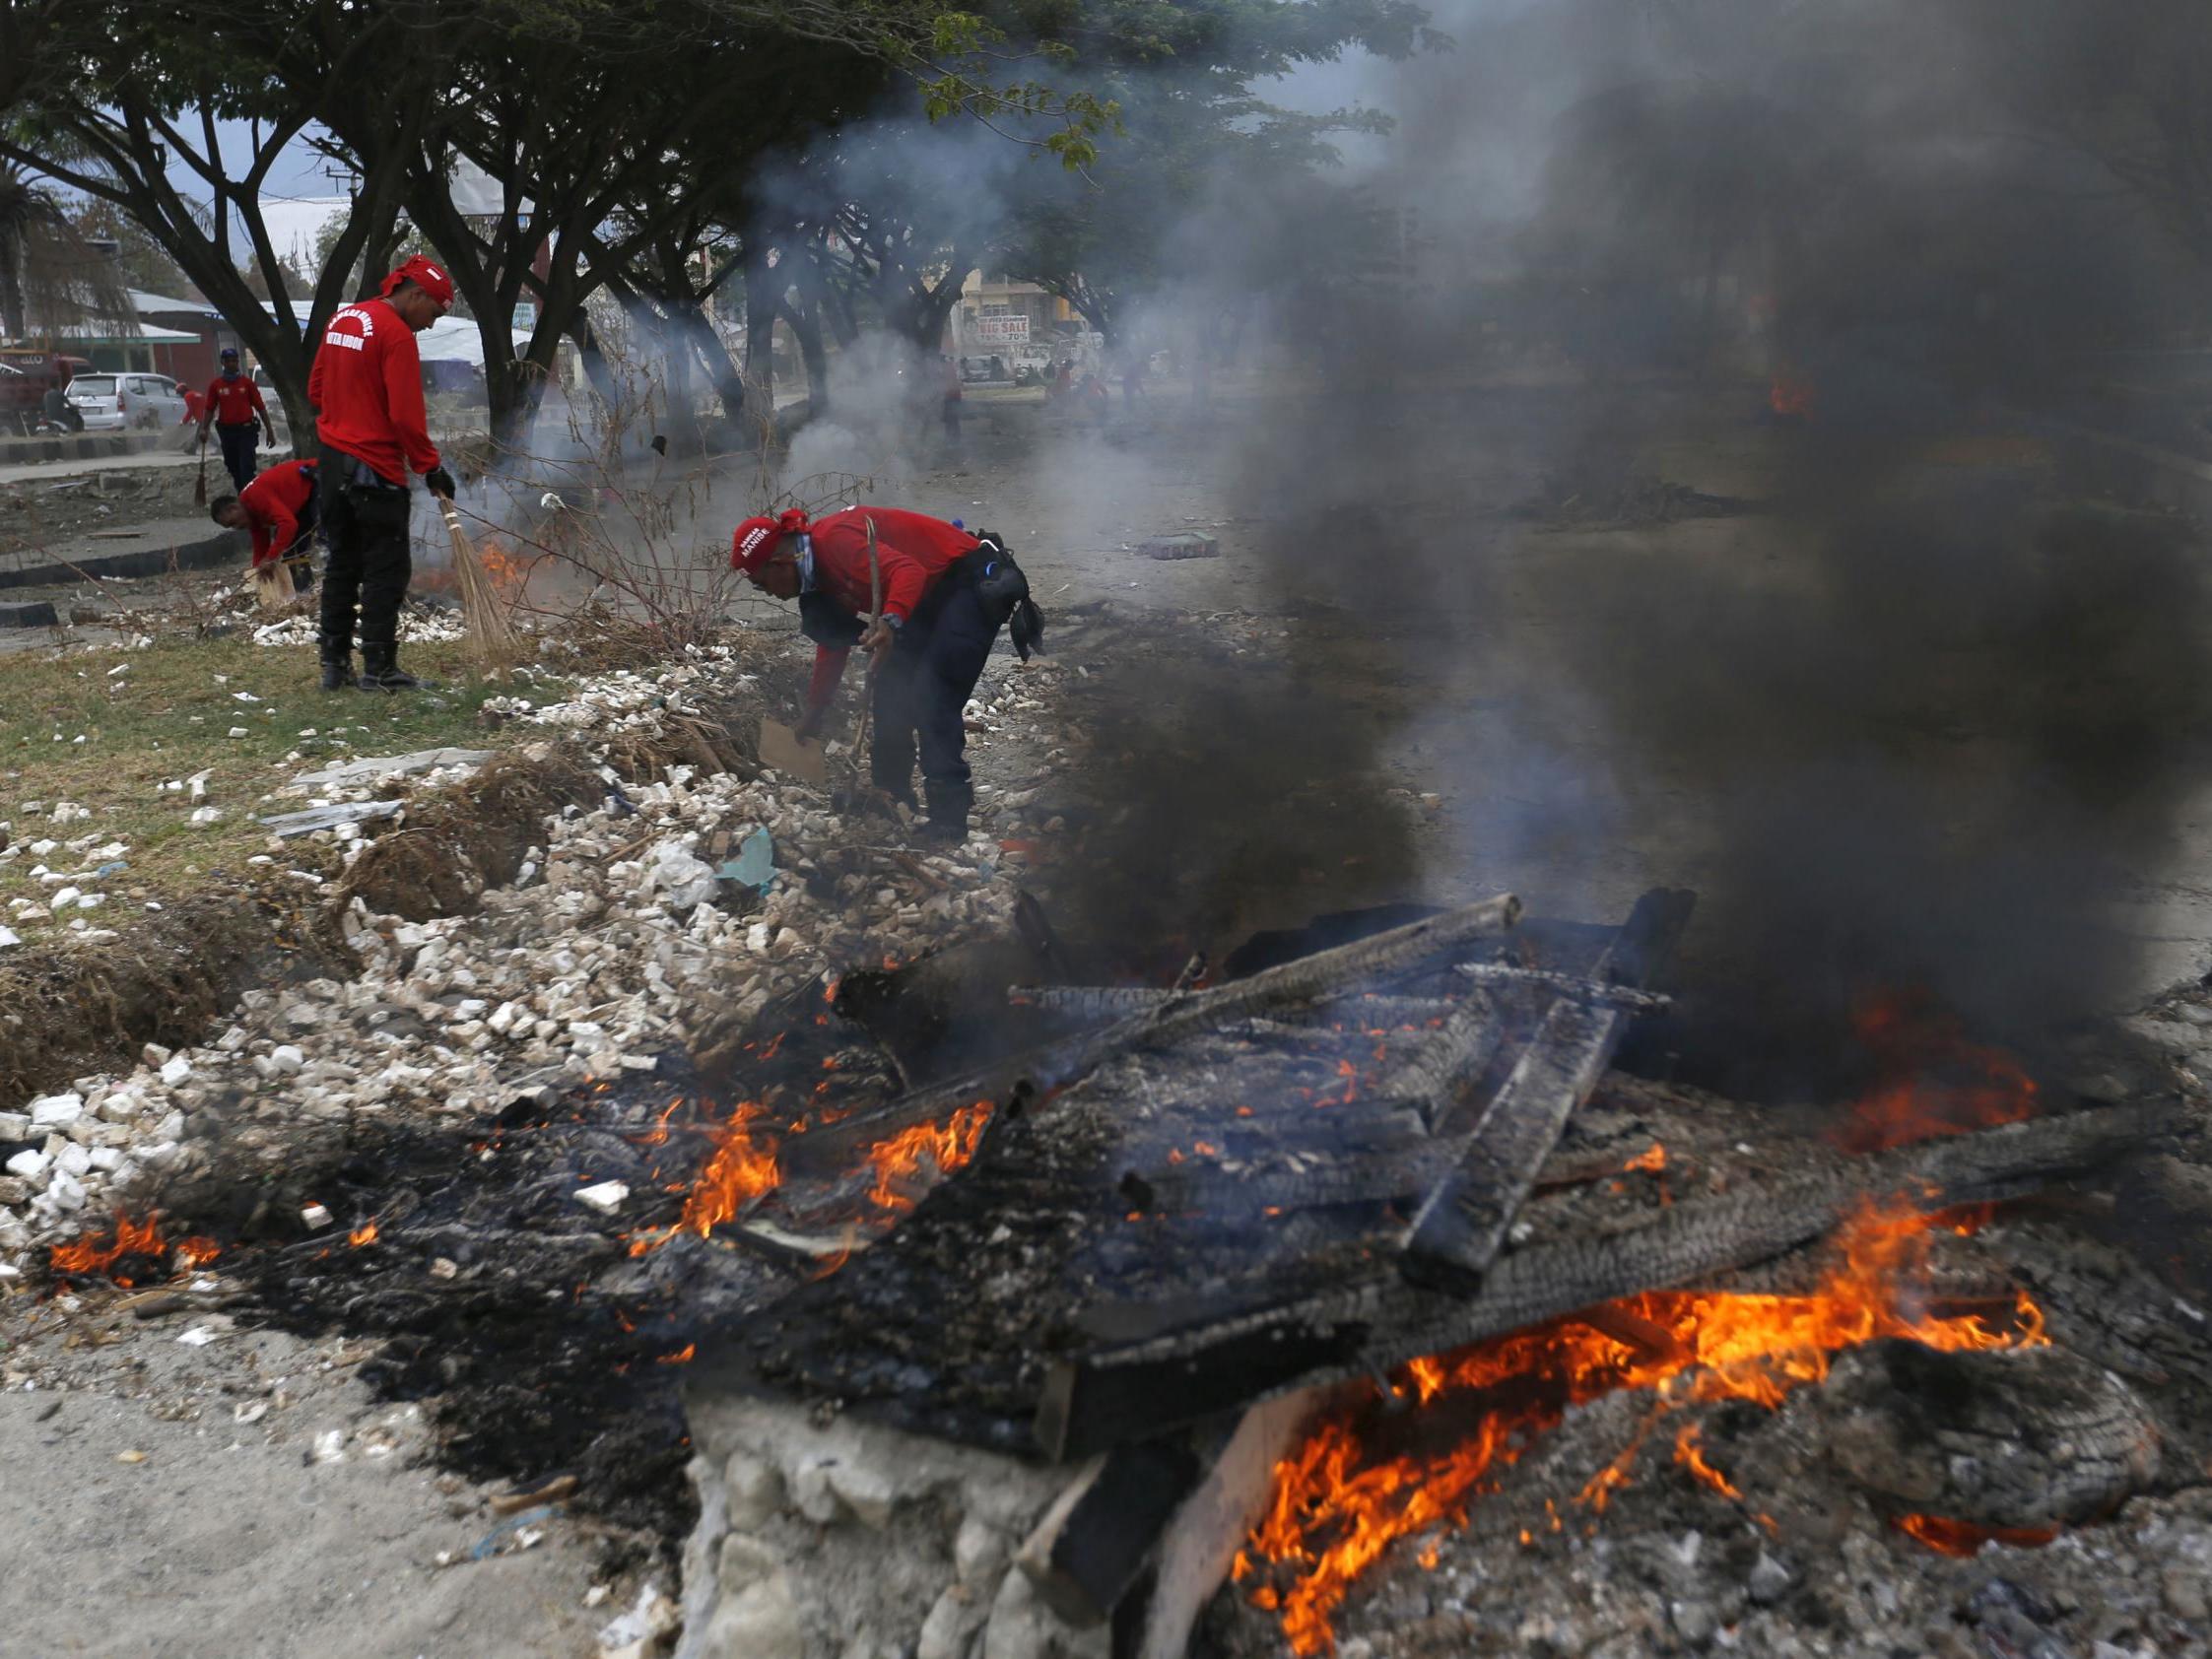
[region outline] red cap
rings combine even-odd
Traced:
[[[775,553],[783,535],[802,532],[808,528],[808,516],[801,508],[786,509],[776,517],[756,516],[743,521],[732,534],[731,567],[750,575],[756,574]]]
[[[454,286],[448,274],[425,256],[418,254],[409,257],[383,280],[379,290],[381,296],[388,298],[403,281],[412,282],[442,306],[450,307],[454,298]]]

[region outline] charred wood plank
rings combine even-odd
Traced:
[[[1505,1037],[1505,1014],[1490,996],[1478,992],[1453,1012],[1435,1033],[1422,1041],[1414,1053],[1382,1074],[1371,1087],[1376,1096],[1412,1103],[1433,1133],[1448,1113],[1461,1088],[1481,1074],[1496,1055]]]
[[[2117,1107],[2028,1121],[1860,1159],[1840,1159],[1830,1168],[1717,1197],[1680,1201],[1648,1225],[1504,1255],[1491,1268],[1480,1294],[1464,1301],[1378,1277],[1362,1287],[1208,1322],[1198,1318],[1146,1340],[1094,1350],[1054,1366],[1046,1379],[1033,1432],[1052,1457],[1078,1457],[1124,1439],[1200,1420],[1241,1400],[1290,1389],[1345,1382],[1643,1292],[1712,1285],[1719,1275],[1776,1258],[1830,1233],[1871,1194],[1894,1195],[1926,1214],[1953,1204],[2008,1199],[2098,1166],[2139,1147],[2173,1121],[2166,1108]]]
[[[1112,1020],[1163,1007],[1186,993],[1154,986],[1035,985],[1011,987],[1007,993],[1009,1004],[1070,1019]],[[1367,1029],[1372,1026],[1425,1025],[1446,1018],[1461,1005],[1462,999],[1436,997],[1400,997],[1377,994],[1348,997],[1335,1001],[1276,1011],[1271,1018],[1283,1024],[1326,1023],[1332,1020],[1359,1020]]]
[[[1357,1360],[1367,1341],[1369,1326],[1358,1319],[1329,1324],[1286,1322],[1277,1313],[1243,1317],[1200,1355],[1173,1350],[1173,1344],[1145,1344],[1125,1362],[1106,1364],[1076,1362],[1055,1365],[1047,1375],[1032,1429],[1040,1450],[1056,1461],[1076,1459],[1160,1429],[1190,1425],[1293,1386],[1307,1375],[1361,1375]]]
[[[1631,1016],[1629,1010],[1575,1001],[1555,1001],[1504,1085],[1481,1107],[1466,1130],[1467,1148],[1459,1166],[1428,1195],[1409,1227],[1401,1268],[1414,1283],[1472,1295],[1570,1117],[1594,1089]],[[1695,905],[1695,895],[1661,888],[1641,897],[1597,972],[1633,983],[1655,974],[1670,955]]]
[[[1711,1284],[1721,1274],[1773,1259],[1826,1235],[1847,1219],[1869,1195],[1893,1196],[1925,1214],[1953,1205],[2017,1198],[2056,1179],[2086,1171],[2139,1147],[2171,1121],[2162,1108],[2118,1107],[2027,1121],[1855,1160],[1810,1175],[1742,1189],[1722,1197],[1680,1201],[1647,1226],[1506,1255],[1495,1264],[1480,1295],[1454,1308],[1410,1289],[1365,1310],[1375,1323],[1368,1362],[1387,1367],[1645,1291]]]
[[[1515,926],[1521,909],[1517,898],[1505,895],[1263,970],[1242,980],[1177,997],[1110,1024],[1045,1044],[954,1080],[901,1095],[883,1106],[815,1131],[787,1145],[787,1159],[817,1166],[914,1124],[942,1119],[958,1109],[988,1098],[1008,1110],[1085,1076],[1108,1059],[1134,1049],[1161,1046],[1240,1019],[1312,1002],[1354,982],[1383,980],[1482,937]]]
[[[1672,997],[1607,981],[1550,969],[1532,968],[1501,963],[1467,962],[1455,965],[1454,973],[1479,985],[1514,985],[1546,989],[1579,1000],[1632,1010],[1641,1013],[1662,1012],[1674,1006]]]
[[[1137,1581],[1172,1516],[1197,1487],[1206,1469],[1197,1447],[1186,1438],[1161,1438],[1116,1447],[1086,1468],[1051,1506],[1016,1554],[1015,1562],[1056,1614],[1075,1629],[1103,1624]],[[1217,1454],[1225,1434],[1209,1449]]]

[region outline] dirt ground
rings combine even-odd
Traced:
[[[1547,727],[1533,734],[1518,714],[1561,671],[1553,643],[1573,609],[1624,567],[1744,571],[1753,587],[1784,590],[1802,574],[1785,540],[1760,516],[1692,519],[1648,528],[1553,533],[1509,519],[1506,508],[1534,490],[1550,444],[1523,403],[1469,395],[1438,444],[1436,499],[1373,503],[1369,514],[1305,524],[1272,512],[1239,423],[1164,396],[1095,431],[1071,428],[1049,411],[974,400],[961,445],[904,464],[815,444],[803,464],[875,472],[880,498],[1004,532],[1046,610],[1135,606],[1253,659],[1256,696],[1294,697],[1318,677],[1330,707],[1378,758],[1377,779],[1403,794],[1406,857],[1363,871],[1356,851],[1307,885],[1244,884],[1235,920],[1252,926],[1294,923],[1335,903],[1515,890],[1538,912],[1612,918],[1654,883],[1700,887],[1722,855],[1690,789],[1640,796],[1635,816],[1565,826],[1529,782],[1568,771],[1604,777],[1616,734],[1571,699],[1543,698]],[[637,1588],[623,1579],[603,1606],[586,1610],[605,1543],[562,1517],[533,1550],[459,1566],[436,1566],[439,1552],[465,1553],[495,1525],[475,1492],[420,1463],[421,1428],[353,1380],[359,1353],[235,1330],[200,1348],[177,1343],[202,1317],[85,1321],[0,1282],[0,1462],[16,1476],[0,1512],[0,1647],[10,1654],[229,1659],[278,1653],[475,1659],[592,1653],[591,1634]],[[2144,993],[2212,965],[2212,798],[2198,795],[2166,861],[2134,871],[2128,914]],[[1372,536],[1416,536],[1482,565],[1490,614],[1478,632],[1433,615],[1433,595],[1362,591],[1358,550]],[[1667,442],[1640,449],[1637,466],[1698,490],[1757,498],[1770,476],[1774,435],[1749,418],[1683,424]],[[1135,551],[1146,536],[1188,531],[1219,539],[1219,557],[1160,562]],[[1281,550],[1304,543],[1348,580],[1288,586]],[[749,509],[736,469],[714,496],[730,523]],[[176,468],[143,506],[159,518],[190,472]],[[1134,664],[1133,685],[1154,674],[1171,697],[1174,662]],[[319,1436],[344,1431],[344,1460],[315,1462]],[[1493,512],[1465,519],[1470,482]]]
[[[583,1605],[599,1573],[597,1540],[566,1518],[549,1521],[536,1547],[473,1560],[470,1554],[499,1524],[476,1491],[429,1464],[420,1412],[372,1400],[353,1374],[361,1356],[336,1340],[312,1345],[275,1333],[236,1329],[220,1313],[140,1321],[128,1313],[82,1319],[52,1305],[0,1313],[0,1461],[11,1473],[5,1518],[11,1568],[0,1604],[4,1650],[27,1659],[105,1659],[126,1653],[154,1659],[275,1659],[307,1651],[337,1659],[520,1659],[591,1651],[590,1634],[616,1608]]]

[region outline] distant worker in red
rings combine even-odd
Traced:
[[[965,840],[973,795],[965,750],[965,711],[1000,627],[1012,622],[1011,640],[1024,660],[1042,640],[1042,620],[1018,565],[989,531],[971,535],[960,524],[901,509],[854,505],[811,522],[800,509],[745,520],[733,534],[731,564],[767,593],[799,602],[802,630],[818,648],[798,736],[818,737],[854,645],[870,653],[873,665],[872,783],[896,800],[912,805],[917,743],[928,817],[920,836],[947,845]],[[875,540],[874,572],[868,548],[871,521]],[[871,614],[880,577],[881,615]]]
[[[206,395],[195,387],[179,386],[179,392],[184,404],[184,410],[179,425],[198,427],[202,422],[206,408]]]
[[[451,307],[454,291],[450,276],[429,259],[416,254],[382,280],[379,296],[340,307],[332,316],[311,367],[308,389],[321,445],[317,504],[327,551],[322,596],[320,642],[323,690],[355,684],[352,653],[358,611],[363,666],[358,683],[363,690],[398,691],[419,684],[397,666],[397,617],[411,577],[409,472],[421,473],[430,492],[449,498],[456,489],[429,435],[416,335]]]
[[[290,567],[297,589],[310,588],[313,578],[311,552],[315,529],[318,463],[313,460],[293,460],[262,471],[240,495],[221,497],[211,503],[211,517],[226,528],[250,530],[252,538],[252,565],[257,569],[280,559]]]
[[[204,445],[211,423],[216,431],[224,463],[236,489],[241,492],[252,482],[256,471],[257,433],[273,442],[267,410],[258,386],[240,371],[238,350],[226,348],[220,353],[221,372],[208,386],[200,419],[199,441]]]

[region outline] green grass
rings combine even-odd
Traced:
[[[305,804],[260,800],[298,774],[340,758],[391,755],[443,746],[490,749],[543,735],[536,727],[481,725],[477,710],[487,698],[514,691],[540,701],[556,694],[553,681],[515,686],[473,678],[457,641],[402,647],[405,667],[442,683],[438,690],[395,695],[319,692],[313,650],[227,640],[168,640],[143,650],[0,655],[0,815],[18,845],[48,838],[60,843],[41,859],[25,849],[0,863],[0,919],[30,944],[67,932],[62,923],[19,921],[8,901],[28,897],[42,903],[54,888],[30,876],[34,864],[70,873],[104,862],[67,845],[92,834],[94,847],[121,840],[129,869],[82,886],[107,895],[106,904],[84,915],[90,927],[121,926],[149,900],[168,901],[191,892],[217,869],[240,876],[270,837],[256,818]],[[161,786],[207,771],[205,801]],[[92,817],[56,827],[50,814],[61,800],[91,809]],[[218,806],[225,816],[210,826],[188,822],[195,805]],[[42,815],[24,813],[25,801],[44,802]],[[313,857],[304,843],[294,843],[302,860]]]

